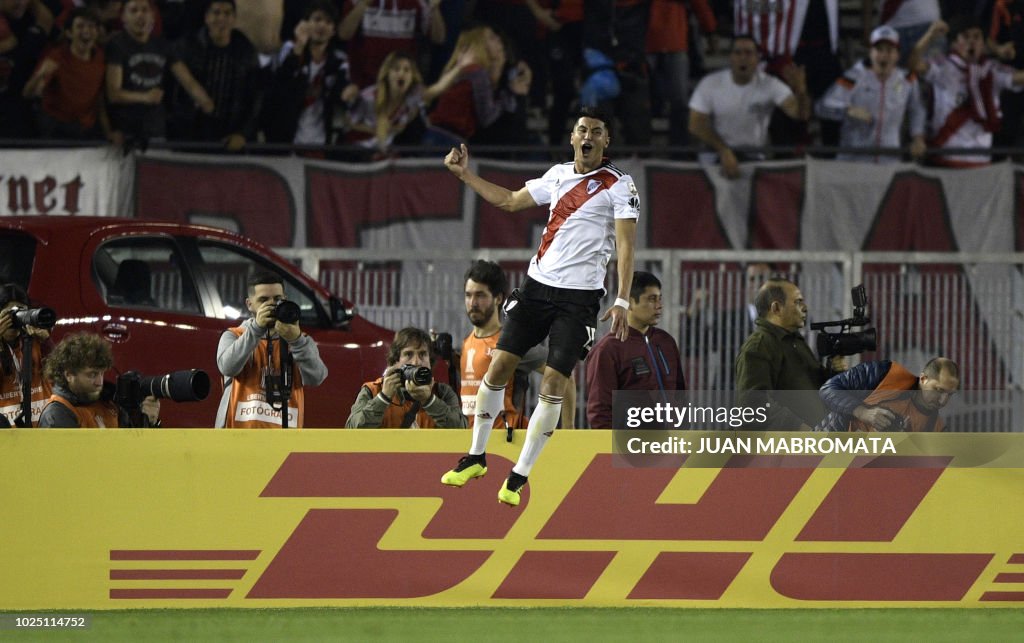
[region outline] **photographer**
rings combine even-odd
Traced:
[[[97,334],[79,333],[64,338],[44,361],[44,375],[53,385],[53,393],[48,404],[43,408],[39,421],[39,428],[113,428],[134,426],[127,411],[117,406],[113,400],[115,386],[104,382],[104,373],[114,365],[110,344]],[[159,427],[159,414],[160,404],[156,397],[148,396],[141,403],[141,424],[145,427]]]
[[[36,425],[43,407],[51,395],[51,387],[42,375],[42,357],[53,348],[49,340],[49,330],[20,322],[14,314],[15,310],[29,310],[29,299],[25,290],[16,284],[10,283],[0,286],[0,427],[21,426],[26,428],[30,425],[22,416],[24,376],[26,366],[30,367],[31,379],[30,389],[31,423]],[[27,365],[24,358],[25,338],[30,339],[30,360]]]
[[[916,375],[900,364],[889,361],[866,362],[831,378],[821,387],[819,394],[829,412],[819,429],[826,431],[882,431],[937,432],[943,430],[943,423],[937,414],[959,387],[959,369],[956,363],[946,357],[935,357],[927,363],[920,374]]]
[[[433,360],[433,348],[429,333],[417,328],[405,328],[397,332],[387,355],[388,365],[382,377],[362,385],[346,424],[346,428],[467,428],[467,421],[461,410],[458,394],[447,384],[434,382],[430,370]]]
[[[224,390],[215,422],[216,428],[303,428],[304,387],[320,385],[327,378],[327,369],[312,338],[302,333],[298,321],[299,307],[285,299],[283,282],[280,276],[272,273],[259,273],[250,278],[245,303],[252,316],[238,327],[230,328],[222,334],[217,351],[217,366],[224,378]]]
[[[811,430],[825,415],[825,409],[813,393],[803,393],[817,390],[826,380],[829,371],[820,364],[800,332],[807,318],[807,308],[800,290],[793,282],[783,279],[770,279],[761,286],[755,298],[757,317],[754,330],[744,343],[736,359],[735,371],[736,375],[737,406],[747,408],[766,408],[769,425],[757,428],[765,430]],[[833,373],[847,370],[844,356],[835,356],[830,360]]]

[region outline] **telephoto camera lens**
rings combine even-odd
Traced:
[[[47,307],[31,308],[11,308],[12,327],[17,328],[22,328],[27,326],[31,326],[44,329],[52,329],[56,323],[57,319],[57,313],[52,309]]]
[[[299,305],[294,302],[286,300],[282,300],[276,304],[274,315],[275,319],[285,324],[293,324],[299,321],[301,313]]]
[[[401,367],[400,371],[404,382],[412,382],[416,385],[425,385],[430,383],[432,379],[432,373],[429,368],[422,366],[417,366],[413,364],[406,364]]]

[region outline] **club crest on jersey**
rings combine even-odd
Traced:
[[[598,180],[594,179],[589,179],[587,186],[587,193],[592,194],[598,190],[602,186],[602,182]]]

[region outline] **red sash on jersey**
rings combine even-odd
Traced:
[[[544,232],[537,255],[538,262],[541,259],[551,244],[555,235],[566,220],[589,200],[600,192],[611,187],[617,181],[617,177],[611,172],[607,170],[602,170],[592,175],[586,176],[560,198],[552,211]]]
[[[955,54],[949,56],[951,62],[964,73],[968,96],[965,102],[951,112],[930,143],[933,147],[942,147],[969,119],[978,122],[987,132],[997,132],[1001,127],[1001,114],[995,103],[994,91],[993,62],[984,60],[976,64],[968,64]]]

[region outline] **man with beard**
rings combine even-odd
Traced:
[[[903,431],[914,432],[943,430],[943,423],[937,414],[947,403],[960,386],[958,365],[949,358],[935,357],[928,362],[919,374],[915,374],[902,365],[891,361],[866,362],[831,378],[821,387],[819,394],[829,412],[820,428],[827,431]]]
[[[463,343],[460,361],[460,394],[463,412],[472,428],[475,419],[476,399],[483,377],[490,365],[502,326],[499,311],[507,299],[508,285],[505,273],[497,263],[478,260],[467,271],[465,277],[465,302],[467,316],[474,327]],[[528,350],[515,371],[512,382],[506,387],[504,409],[494,423],[495,428],[507,427],[510,442],[512,429],[526,428],[524,409],[530,371],[543,372],[547,359],[547,341]],[[575,383],[571,376],[561,411],[561,428],[573,428],[575,411]]]
[[[48,404],[44,407],[39,420],[39,428],[107,428],[130,427],[132,423],[127,412],[116,405],[113,400],[113,384],[104,383],[104,374],[114,365],[110,343],[98,335],[83,332],[65,337],[44,361],[44,374],[53,385],[53,394]],[[159,399],[148,395],[141,403],[142,426],[159,427]]]
[[[959,17],[947,23],[937,20],[916,44],[909,58],[908,68],[932,85],[933,101],[932,117],[929,128],[929,148],[974,148],[986,150],[992,147],[993,132],[998,131],[1001,125],[999,94],[1004,90],[1020,91],[1024,83],[1024,70],[1014,69],[985,57],[985,37],[979,22],[971,17]],[[973,155],[946,155],[934,157],[935,164],[950,167],[975,167],[988,164],[991,158],[986,154]],[[937,55],[927,60],[924,57],[933,41],[944,34],[948,34],[949,53]]]

